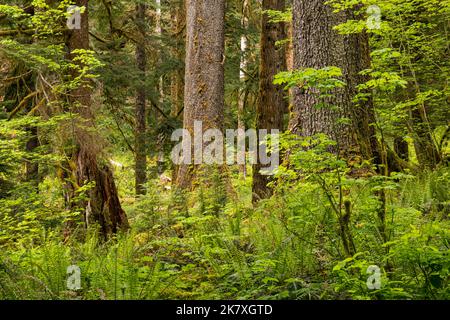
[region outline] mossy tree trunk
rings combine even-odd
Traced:
[[[139,71],[139,87],[137,88],[135,106],[135,191],[136,195],[142,195],[146,193],[145,186],[147,179],[147,167],[146,120],[146,91],[145,82],[147,61],[146,50],[146,33],[147,29],[146,24],[146,5],[141,3],[136,5],[136,22],[139,33],[139,41],[136,45],[135,53],[136,59],[136,64]]]
[[[347,84],[342,88],[335,88],[328,97],[322,98],[313,90],[296,88],[294,94],[294,103],[289,126],[291,132],[304,136],[311,136],[321,133],[325,134],[338,143],[333,151],[340,157],[346,160],[350,165],[359,164],[364,160],[372,160],[381,172],[383,161],[374,125],[376,120],[373,102],[370,98],[363,101],[353,102],[358,91],[357,86],[367,81],[367,77],[359,73],[364,70],[370,68],[370,53],[367,33],[344,35],[338,33],[334,27],[349,20],[358,20],[353,10],[346,10],[335,13],[326,0],[294,0],[293,9],[294,69],[312,68],[319,69],[332,66],[339,67],[342,71],[342,80]],[[351,211],[349,202],[344,201],[340,206],[346,206],[337,212],[343,245],[347,256],[355,253],[350,226]],[[384,216],[380,218],[383,231],[385,227]],[[353,170],[354,175],[360,174],[358,170]],[[319,103],[325,106],[318,108]]]
[[[256,116],[256,129],[267,129],[269,134],[271,129],[283,130],[283,117],[287,110],[287,101],[285,98],[285,93],[282,86],[273,85],[274,76],[280,72],[286,70],[286,56],[284,48],[276,43],[285,39],[286,35],[284,23],[274,23],[270,21],[270,18],[265,12],[262,17],[262,28],[260,44],[261,52],[259,94],[259,101],[257,105]],[[253,166],[253,202],[269,197],[271,194],[271,190],[267,185],[270,181],[270,176],[260,174],[262,167],[259,163]],[[285,0],[263,0],[262,5],[263,10],[276,10],[283,11],[285,8]]]
[[[245,118],[245,114],[247,95],[246,83],[247,79],[248,65],[248,38],[246,33],[248,29],[249,25],[249,0],[244,0],[242,4],[242,11],[241,26],[243,30],[240,40],[240,65],[239,76],[241,88],[239,89],[238,96],[238,129],[241,130],[241,133],[246,130]],[[247,176],[247,167],[245,163],[239,165],[239,172],[245,180]],[[244,161],[246,162],[246,154],[244,154]]]
[[[102,144],[92,130],[95,126],[94,115],[91,95],[92,91],[86,79],[85,83],[70,92],[70,105],[71,111],[78,115],[79,119],[74,125],[74,145],[72,157],[66,177],[68,184],[66,189],[69,205],[82,209],[84,213],[84,219],[86,226],[93,224],[98,224],[101,234],[106,238],[110,235],[129,227],[126,215],[120,204],[118,193],[112,172],[105,161],[100,158],[102,154]],[[77,0],[75,5],[86,8],[85,12],[81,14],[81,29],[70,30],[66,40],[68,51],[67,59],[73,60],[76,56],[73,51],[79,49],[89,50],[89,42],[88,0]],[[86,199],[73,203],[80,187],[84,186],[89,183],[93,183],[92,187],[87,190]],[[74,60],[74,64],[81,63]]]
[[[186,7],[187,25],[186,46],[185,85],[184,108],[184,128],[188,130],[193,138],[195,121],[202,121],[203,132],[209,129],[223,130],[224,108],[224,36],[225,0],[186,0]],[[181,164],[177,176],[177,185],[183,189],[190,188],[198,166],[194,165]]]
[[[433,135],[433,131],[427,117],[427,113],[426,106],[422,105],[417,107],[410,112],[410,126],[413,139],[417,159],[421,167],[434,169],[441,162],[442,158],[440,153],[436,145]]]
[[[294,104],[290,121],[290,130],[294,133],[305,136],[312,136],[319,133],[326,134],[338,143],[336,151],[350,163],[359,162],[363,159],[372,160],[377,164],[381,163],[379,148],[374,125],[375,115],[372,99],[354,104],[353,99],[357,93],[357,85],[367,81],[366,76],[360,75],[361,71],[370,68],[370,54],[367,33],[342,35],[332,28],[348,20],[357,18],[350,10],[333,13],[333,9],[323,0],[295,0],[293,6],[294,69],[313,68],[319,69],[329,66],[339,67],[343,74],[342,79],[347,85],[343,88],[338,88],[333,91],[331,97],[322,99],[316,93],[298,88],[295,91]],[[317,108],[318,103],[324,103],[327,107]]]

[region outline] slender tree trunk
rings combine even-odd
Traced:
[[[287,104],[282,86],[273,85],[274,76],[280,72],[286,70],[286,61],[285,50],[281,47],[276,46],[276,42],[286,38],[285,28],[284,23],[271,23],[268,15],[264,13],[262,17],[261,50],[259,96],[259,101],[257,105],[256,120],[256,129],[267,129],[270,134],[270,129],[283,129],[283,118],[287,108]],[[271,192],[267,185],[270,177],[260,174],[261,167],[260,163],[253,166],[253,202],[269,197]],[[262,6],[264,10],[278,10],[283,11],[285,8],[285,0],[263,0]]]
[[[185,31],[184,33],[186,19],[185,8],[185,0],[179,0],[172,8],[171,16],[172,18],[172,32],[176,42],[172,52],[173,58],[175,58],[180,65],[177,68],[172,74],[171,79],[171,101],[172,105],[171,112],[171,117],[176,117],[182,109],[184,96],[184,62],[185,58],[184,49]]]
[[[32,182],[36,185],[40,184],[39,183],[39,164],[35,162],[31,161],[26,161],[26,179],[28,182]],[[34,152],[40,145],[38,135],[38,131],[37,127],[32,126],[32,127],[27,128],[27,130],[31,136],[27,142],[26,145],[26,150],[29,154],[30,153]]]
[[[412,129],[412,134],[414,142],[414,146],[416,153],[416,157],[421,167],[434,169],[441,161],[441,157],[440,153],[437,148],[435,142],[429,122],[427,118],[426,106],[420,106],[415,109],[411,110],[410,115],[410,126]]]
[[[95,183],[87,192],[87,200],[75,205],[84,207],[84,218],[86,225],[94,223],[99,225],[102,233],[105,237],[122,229],[128,228],[128,223],[126,215],[121,206],[112,172],[106,163],[100,166],[97,156],[101,154],[101,147],[97,137],[88,130],[95,127],[91,96],[92,92],[90,87],[84,83],[80,87],[70,92],[72,111],[78,114],[81,120],[75,124],[75,147],[70,167],[72,171],[71,176],[74,178],[69,187],[69,203],[72,201],[78,189],[88,183]],[[84,6],[86,10],[81,15],[81,29],[70,31],[66,43],[69,51],[68,58],[72,60],[76,57],[72,52],[78,49],[89,50],[88,0],[77,0],[76,5],[80,7]],[[73,64],[80,64],[77,60]]]
[[[162,17],[161,0],[155,0],[156,13],[156,17],[155,22],[156,22],[155,31],[156,35],[161,39],[162,35]],[[164,80],[162,76],[159,79],[159,84],[160,102],[161,104],[164,100]],[[158,52],[159,60],[159,64],[163,63],[162,62],[161,56],[161,52]]]
[[[224,100],[224,30],[225,0],[187,0],[187,25],[186,58],[184,110],[184,127],[193,135],[195,121],[202,121],[203,132],[209,129],[223,130]],[[176,184],[182,188],[190,188],[198,166],[184,164],[180,166]]]
[[[246,93],[245,84],[247,78],[246,74],[248,66],[247,50],[248,44],[248,39],[246,34],[248,27],[248,20],[249,0],[244,0],[242,6],[242,13],[241,26],[244,32],[241,36],[240,47],[241,51],[240,70],[240,77],[241,87],[239,91],[238,106],[238,128],[242,134],[246,131],[245,121],[244,117],[245,113]],[[247,167],[245,163],[239,166],[240,173],[245,179],[247,175]],[[244,154],[244,159],[246,163],[246,155],[246,154]]]
[[[178,0],[172,7],[171,15],[172,19],[172,33],[174,38],[175,44],[172,49],[172,57],[177,60],[177,68],[172,72],[171,79],[171,117],[175,119],[179,117],[182,118],[183,114],[182,112],[184,96],[184,78],[185,70],[184,66],[185,56],[185,50],[184,46],[185,36],[186,16],[185,7],[185,0]],[[173,164],[172,173],[172,180],[175,184],[177,177],[179,166]]]
[[[26,181],[31,182],[37,187],[40,181],[39,176],[39,164],[35,161],[26,160]],[[34,126],[29,126],[26,130],[30,136],[26,144],[26,149],[27,153],[33,153],[40,145],[38,134],[38,128]],[[37,90],[37,80],[35,75],[32,73],[23,80],[26,84],[27,82],[27,87],[32,88],[32,90]],[[34,107],[37,103],[38,99],[34,98],[35,99],[30,99],[26,108],[25,109],[27,113],[31,112]]]
[[[164,146],[164,137],[160,136],[157,140],[156,148],[157,154],[157,172],[158,176],[162,175],[164,171],[165,163]],[[155,31],[160,43],[162,44],[161,38],[163,33],[162,24],[162,15],[161,0],[155,0],[156,13],[156,17],[155,22],[156,22]],[[165,100],[164,81],[164,77],[160,76],[158,85],[159,91],[159,104],[163,105]],[[161,49],[157,51],[158,59],[158,65],[161,67],[163,62]],[[158,112],[157,118],[162,121],[162,117]]]
[[[136,22],[138,27],[140,40],[138,44],[136,44],[136,62],[140,75],[140,84],[136,92],[135,121],[135,189],[136,195],[142,195],[146,193],[146,191],[144,186],[147,180],[147,164],[146,129],[146,90],[145,86],[146,68],[146,39],[146,21],[145,17],[146,5],[141,3],[136,5]]]

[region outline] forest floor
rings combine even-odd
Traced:
[[[341,245],[338,224],[325,195],[311,182],[298,183],[254,208],[251,202],[251,178],[243,179],[237,171],[231,172],[235,193],[231,198],[221,186],[200,187],[188,196],[171,192],[170,184],[156,178],[149,182],[147,195],[139,199],[134,198],[132,161],[124,156],[113,160],[124,165],[115,168],[118,187],[131,224],[131,230],[105,242],[98,239],[94,230],[84,231],[82,227],[64,242],[57,227],[62,219],[60,189],[57,181],[48,179],[41,184],[40,193],[19,195],[15,204],[2,201],[3,208],[17,206],[18,202],[28,203],[21,223],[15,224],[11,221],[0,232],[2,248],[0,255],[0,299],[446,299],[450,298],[450,221],[448,217],[448,188],[450,171],[446,168],[416,177],[401,174],[385,188],[387,195],[386,220],[388,239],[384,242],[376,212],[380,205],[373,193],[373,186],[366,178],[353,184],[348,192],[353,208],[351,230],[357,253],[352,257],[346,257]],[[81,272],[81,290],[69,290],[67,267],[77,265]],[[370,265],[378,267],[379,273],[368,273]]]

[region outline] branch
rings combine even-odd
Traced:
[[[0,36],[10,36],[20,34],[33,35],[35,32],[35,30],[33,29],[22,30],[18,29],[19,30],[0,30]]]
[[[31,115],[36,111],[45,103],[46,99],[45,97],[43,98],[42,98],[38,104],[26,115]]]
[[[31,36],[35,34],[38,34],[38,31],[35,29],[27,29],[23,30],[21,29],[18,29],[14,30],[0,30],[0,36],[12,36],[20,34],[23,34]],[[53,30],[53,35],[60,32],[63,33],[68,32],[68,29],[60,28],[58,28]]]
[[[149,98],[152,105],[164,118],[168,120],[169,118],[164,112],[157,104],[154,100],[154,99],[150,97],[151,98]]]
[[[6,78],[2,79],[2,82],[6,82],[6,83],[21,79],[22,78],[30,74],[33,71],[29,71],[21,75],[8,78]]]
[[[89,31],[89,35],[96,39],[98,41],[106,44],[107,42],[108,41],[104,40],[97,36],[93,33]]]
[[[9,117],[8,116],[8,121],[9,121],[23,108],[30,99],[38,95],[42,91],[35,91],[26,96],[19,104],[11,113]]]
[[[184,106],[181,108],[180,109],[177,114],[176,117],[177,119],[184,111]]]
[[[117,120],[116,117],[113,117],[114,122],[115,122],[118,129],[122,136],[130,151],[134,154],[135,154],[135,151],[133,147],[130,143],[126,137]]]

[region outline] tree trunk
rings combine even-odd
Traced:
[[[26,164],[26,181],[31,182],[32,182],[36,185],[38,185],[40,181],[39,176],[39,165],[37,162],[33,161],[28,161],[27,159]],[[26,144],[26,150],[29,154],[30,153],[34,152],[40,145],[39,139],[38,136],[38,128],[33,126],[27,128],[27,130],[31,136],[30,137]]]
[[[224,30],[225,0],[187,0],[187,25],[186,58],[184,110],[184,127],[193,136],[195,121],[202,121],[203,132],[209,129],[223,130],[224,100]],[[197,166],[181,164],[177,178],[177,185],[182,188],[189,188],[193,180]]]
[[[294,69],[294,62],[293,31],[293,23],[294,22],[290,21],[287,26],[287,35],[289,42],[286,49],[286,58],[287,70],[289,71],[293,71]],[[290,109],[294,103],[294,92],[295,94],[294,88],[290,88],[288,94],[289,94],[288,107],[287,113]]]
[[[434,169],[441,161],[441,157],[440,153],[437,148],[435,142],[429,122],[427,118],[427,114],[425,106],[418,106],[417,108],[412,110],[410,114],[410,121],[412,130],[412,134],[414,142],[414,146],[416,153],[416,157],[421,167]]]
[[[257,105],[256,116],[256,130],[267,129],[269,133],[271,129],[283,130],[283,117],[287,108],[287,104],[282,86],[273,85],[274,76],[280,72],[286,70],[286,59],[285,50],[281,47],[277,47],[276,42],[285,39],[286,36],[284,23],[271,23],[268,15],[264,13],[262,17],[261,50],[260,73],[259,96],[259,101]],[[270,180],[268,176],[264,176],[259,172],[262,168],[260,164],[253,165],[253,202],[269,197],[272,191],[266,186]],[[285,9],[285,0],[263,0],[263,10],[279,10],[281,11]]]
[[[158,38],[161,39],[162,35],[162,17],[161,0],[155,0],[155,5],[156,11],[155,13],[156,17],[155,21],[156,25],[155,28],[155,32]],[[159,85],[158,83],[159,89],[160,99],[160,103],[164,103],[164,78],[161,76],[159,79]],[[161,54],[162,53],[158,51],[158,62],[161,66],[162,63]]]
[[[184,66],[183,66],[185,58],[183,42],[185,38],[184,36],[185,20],[186,20],[185,13],[185,5],[184,0],[179,0],[173,7],[171,12],[172,22],[172,32],[176,43],[172,50],[173,57],[181,65],[172,73],[171,80],[171,102],[172,106],[171,111],[171,116],[174,117],[178,116],[182,108],[184,96]]]
[[[296,88],[295,93],[293,110],[290,121],[290,131],[305,136],[312,136],[322,132],[338,143],[335,151],[351,163],[355,161],[361,163],[361,158],[372,159],[375,163],[380,164],[379,148],[374,126],[375,114],[371,99],[355,105],[352,101],[357,92],[357,85],[366,81],[366,77],[359,74],[362,70],[370,68],[370,55],[367,34],[340,35],[333,27],[355,17],[350,10],[333,13],[333,9],[323,0],[295,0],[293,13],[294,35],[294,61],[296,69],[311,68],[319,69],[329,66],[339,67],[343,73],[343,79],[346,83],[346,87],[333,90],[331,98],[319,99],[318,94]],[[325,103],[328,107],[316,108],[317,103]],[[351,121],[338,121],[345,118]]]
[[[101,154],[101,147],[97,137],[88,130],[95,127],[94,117],[92,109],[91,90],[86,82],[70,92],[70,101],[73,112],[79,115],[81,120],[75,124],[75,146],[70,167],[72,171],[71,176],[75,179],[68,179],[70,182],[68,200],[73,205],[84,208],[84,220],[87,226],[91,224],[99,224],[101,234],[105,237],[129,226],[126,215],[121,206],[112,172],[106,164],[99,166],[97,156]],[[76,5],[80,7],[84,6],[86,10],[81,15],[81,30],[71,30],[67,39],[67,45],[69,52],[68,57],[71,61],[76,57],[72,52],[78,49],[89,50],[88,0],[77,0]],[[95,183],[87,192],[87,200],[81,203],[73,204],[73,200],[79,188],[88,183]],[[81,63],[74,60],[74,64]]]
[[[358,20],[350,9],[334,13],[332,8],[326,4],[327,0],[294,0],[293,7],[294,51],[294,59],[295,69],[313,68],[320,69],[329,66],[339,67],[342,71],[342,79],[347,85],[343,88],[335,88],[331,93],[331,97],[322,98],[313,90],[296,88],[295,93],[293,110],[290,121],[290,130],[294,133],[304,136],[312,136],[323,132],[338,143],[334,152],[345,159],[350,164],[360,164],[363,159],[372,160],[381,171],[381,164],[387,164],[382,159],[374,126],[375,120],[375,112],[371,98],[354,104],[353,99],[358,92],[357,85],[365,82],[369,79],[359,74],[362,70],[370,68],[370,54],[367,34],[363,33],[347,35],[340,35],[333,27],[345,22],[349,19]],[[342,242],[347,256],[353,255],[356,251],[353,244],[351,231],[349,226],[351,211],[349,202],[344,202],[345,208],[345,214],[337,212]],[[381,225],[380,232],[384,232],[386,226],[384,206],[382,204],[379,215]],[[379,195],[381,201],[386,198],[383,190]],[[326,104],[325,107],[317,108],[318,103]],[[356,176],[360,172],[353,171]],[[348,121],[339,121],[344,119]]]
[[[158,137],[156,145],[157,161],[157,171],[158,177],[164,173],[165,162],[164,147],[164,139],[159,137]],[[159,40],[161,48],[162,46],[162,40],[161,42],[163,32],[162,25],[162,15],[161,0],[155,0],[155,6],[156,10],[155,15],[156,16],[155,23],[155,32]],[[162,106],[165,100],[164,83],[164,77],[161,75],[159,79],[158,87],[159,91],[159,104]],[[158,61],[158,65],[162,67],[163,62],[161,50],[157,50]],[[157,121],[163,121],[161,114],[157,113]]]
[[[241,26],[244,32],[241,36],[240,47],[241,51],[240,66],[240,77],[241,87],[238,94],[238,129],[240,129],[240,133],[245,132],[246,128],[244,116],[245,114],[246,92],[245,86],[246,78],[247,78],[246,74],[248,66],[247,50],[248,44],[248,39],[246,34],[248,27],[248,20],[249,0],[244,0],[242,6],[242,13]],[[247,173],[247,168],[246,164],[239,165],[239,170],[241,175],[246,179]],[[246,155],[246,154],[244,154],[244,159],[246,163]]]
[[[371,160],[377,167],[378,172],[381,172],[381,165],[383,164],[381,148],[377,138],[375,109],[372,96],[368,94],[366,99],[353,103],[352,101],[358,93],[357,86],[370,80],[369,75],[362,75],[361,72],[371,68],[371,62],[369,40],[368,33],[364,32],[344,36],[344,40],[345,60],[342,68],[346,83],[345,94],[348,99],[351,113],[349,117],[354,128],[354,132],[357,142],[357,150],[360,152],[356,156],[366,160]],[[360,20],[361,16],[355,15],[355,10],[347,10],[345,13],[345,20]],[[361,162],[358,158],[356,162]]]
[[[184,78],[185,70],[184,66],[185,56],[185,50],[184,46],[185,36],[186,16],[185,7],[185,0],[178,0],[172,7],[171,15],[172,21],[172,33],[174,38],[175,44],[172,48],[172,58],[176,60],[178,65],[171,75],[171,117],[175,119],[182,118],[183,103],[184,97]],[[178,165],[173,165],[172,170],[172,181],[176,183],[179,167]]]
[[[146,90],[145,86],[146,66],[146,44],[145,40],[146,34],[146,20],[145,18],[146,4],[136,4],[136,21],[138,28],[140,41],[136,45],[136,62],[140,75],[140,83],[136,93],[135,120],[135,189],[136,195],[142,195],[146,193],[145,186],[147,179],[147,159],[146,136]]]
[[[345,56],[343,36],[338,35],[337,31],[333,31],[333,27],[345,21],[344,13],[333,14],[331,8],[325,4],[326,0],[295,0],[293,6],[294,42],[294,63],[296,69],[313,68],[319,69],[329,66],[336,66],[343,69],[345,61]],[[335,92],[335,96],[326,100],[327,105],[339,106],[339,109],[314,107],[321,102],[317,94],[309,93],[296,88],[293,111],[290,122],[290,131],[305,136],[312,136],[319,133],[325,133],[338,142],[341,149],[347,150],[355,146],[356,140],[350,129],[351,125],[344,125],[338,126],[337,119],[351,115],[350,106],[351,97],[347,97],[343,89]]]

